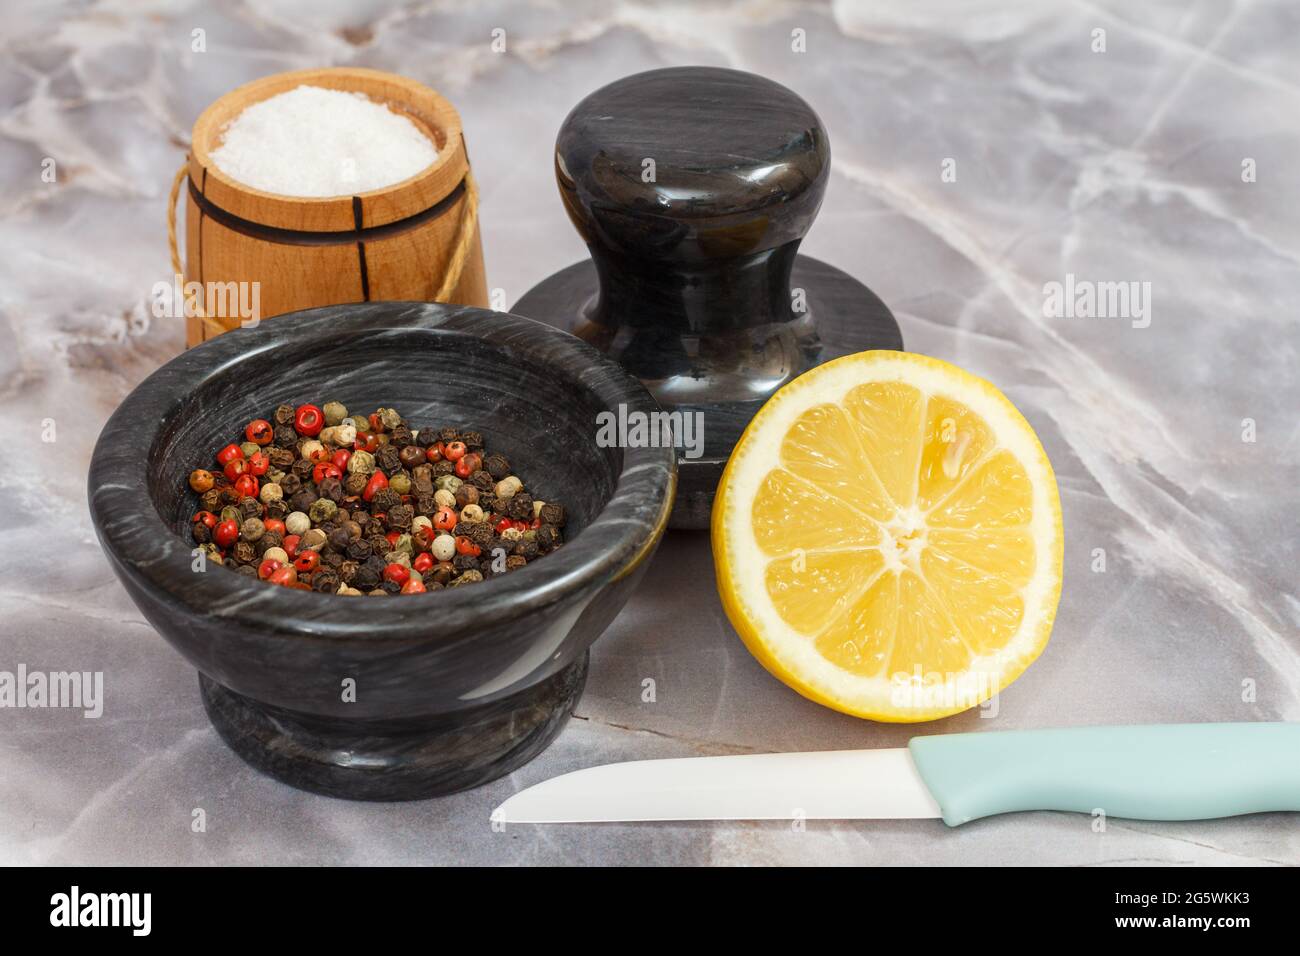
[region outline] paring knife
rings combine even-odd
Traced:
[[[610,764],[565,774],[524,790],[505,801],[491,816],[500,822],[535,823],[708,820],[941,818],[950,826],[1001,813],[1032,810],[1060,810],[1146,820],[1197,820],[1268,811],[1300,811],[1300,723],[1210,723],[1004,731],[913,737],[907,748],[665,759]]]

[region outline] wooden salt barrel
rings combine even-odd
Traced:
[[[210,294],[194,297],[200,314],[187,318],[187,347],[239,326],[242,318],[217,290],[229,283],[257,283],[261,318],[315,306],[379,300],[428,300],[487,307],[488,298],[476,207],[477,199],[458,113],[446,99],[420,83],[382,71],[350,67],[292,71],[262,78],[224,95],[205,110],[195,123],[187,165],[178,173],[169,210],[174,265],[180,270],[174,235],[175,196],[184,183],[186,194],[184,278]],[[221,172],[209,158],[227,125],[249,105],[301,85],[361,93],[405,115],[435,142],[439,154],[433,166],[395,185],[355,195],[321,198],[282,196],[240,184]]]

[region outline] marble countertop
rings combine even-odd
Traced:
[[[1292,2],[1167,2],[699,3],[496,2],[52,3],[7,3],[0,71],[0,403],[11,443],[0,477],[0,669],[103,671],[105,703],[98,720],[75,711],[0,709],[0,863],[347,863],[1300,864],[1300,829],[1287,814],[1198,823],[1112,822],[1099,834],[1087,817],[1046,813],[989,819],[950,831],[937,821],[716,824],[490,828],[489,811],[510,793],[560,772],[617,759],[901,745],[913,733],[1127,722],[1300,720],[1300,324],[1300,180],[1296,176],[1300,14]],[[876,725],[826,711],[775,682],[744,650],[717,604],[706,535],[671,533],[637,594],[593,650],[590,681],[575,718],[547,753],[506,779],[445,800],[395,805],[350,804],[298,792],[256,774],[221,743],[202,712],[194,670],[147,626],[110,571],[89,527],[84,482],[90,451],[104,420],[136,382],[183,347],[182,322],[149,318],[150,288],[169,277],[164,220],[167,191],[197,113],[225,90],[266,73],[330,63],[390,68],[436,87],[460,107],[479,185],[489,284],[512,302],[537,281],[585,254],[557,199],[551,168],[552,137],[568,108],[595,87],[638,69],[694,63],[740,67],[772,77],[808,98],[829,127],[835,163],[826,203],[803,249],[865,280],[897,313],[908,348],[951,360],[999,384],[1036,428],[1057,469],[1066,523],[1065,586],[1053,640],[1039,661],[1000,698],[996,719],[972,712],[924,727]],[[1139,282],[1144,307],[1121,317],[1046,317],[1045,286],[1077,282]],[[493,29],[505,29],[506,51],[492,50]]]

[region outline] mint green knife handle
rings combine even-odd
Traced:
[[[1000,813],[1031,810],[1060,810],[1146,820],[1199,820],[1268,811],[1300,811],[1300,723],[1208,723],[1005,731],[914,737],[908,746],[915,763],[949,827]]]

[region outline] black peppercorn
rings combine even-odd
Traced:
[[[283,497],[288,497],[302,489],[304,482],[302,478],[295,473],[291,472],[283,477],[279,483]]]
[[[221,489],[217,488],[213,488],[203,493],[200,497],[200,502],[204,510],[215,512],[220,509],[221,493]]]
[[[410,505],[399,504],[387,509],[387,525],[390,530],[403,531],[409,531],[414,513]]]
[[[495,486],[495,482],[491,475],[483,470],[479,470],[471,474],[467,482],[477,488],[481,495],[485,493],[490,493],[494,492]]]
[[[293,475],[301,480],[305,485],[311,478],[315,464],[309,459],[298,458],[294,463],[291,470]]]
[[[246,496],[240,499],[237,506],[243,515],[245,519],[259,517],[262,513],[262,506],[258,499]]]
[[[201,521],[194,521],[191,526],[192,536],[196,544],[206,544],[212,540],[211,529]]]
[[[389,549],[389,544],[382,530],[382,523],[381,526],[381,532],[369,538],[373,558],[378,555],[384,555]]]
[[[511,472],[509,461],[502,455],[498,454],[491,454],[486,457],[483,462],[483,467],[494,481],[498,481],[503,479],[508,476]]]
[[[491,547],[494,539],[494,533],[491,525],[484,521],[470,523],[469,531],[466,536],[477,546],[485,549]]]
[[[530,520],[534,517],[533,501],[530,495],[525,492],[519,492],[506,501],[506,515],[515,520]]]
[[[251,564],[257,557],[257,553],[252,542],[244,540],[239,540],[232,547],[230,553],[239,564]]]
[[[382,513],[390,510],[401,503],[401,496],[390,488],[382,488],[375,492],[371,500],[371,507],[377,513]]]
[[[401,593],[401,585],[394,581],[390,580],[384,580],[380,585],[381,589],[390,595],[396,595]]]
[[[565,525],[567,518],[566,510],[563,505],[557,503],[547,502],[541,507],[540,516],[542,522],[561,528]]]
[[[390,478],[402,467],[402,463],[399,449],[390,443],[383,446],[375,453],[376,466]]]
[[[352,582],[352,586],[364,591],[368,591],[376,587],[380,579],[380,574],[371,567],[364,565],[358,567],[353,575]]]
[[[507,571],[513,571],[519,569],[527,564],[527,559],[520,555],[511,554],[506,560],[506,567]]]
[[[273,435],[273,445],[277,447],[288,449],[292,449],[296,443],[298,436],[295,430],[292,426],[284,425],[278,425],[274,428]]]
[[[482,434],[476,431],[463,431],[459,439],[466,445],[468,450],[474,452],[480,452],[483,450],[484,442]]]
[[[235,570],[241,575],[252,578],[257,578],[257,568],[249,563],[248,565],[240,565]]]
[[[391,436],[390,440],[392,444],[401,449],[411,445],[414,439],[412,431],[405,423],[401,423],[395,428],[391,430]]]
[[[294,406],[286,403],[281,403],[275,410],[272,417],[274,424],[282,426],[292,426],[294,422],[296,412]]]
[[[344,490],[348,497],[359,496],[364,492],[370,476],[358,473],[349,473],[344,481]]]
[[[475,568],[464,572],[449,584],[450,587],[457,587],[475,583],[483,580],[483,574]]]
[[[401,448],[399,458],[402,466],[408,469],[414,469],[421,465],[426,463],[426,453],[424,449],[416,445],[408,444]]]
[[[460,434],[458,430],[452,427],[443,427],[438,432],[438,440],[448,443],[460,440]]]
[[[377,576],[382,576],[383,571],[387,563],[381,555],[372,553],[370,557],[364,562],[364,566],[374,571]]]
[[[345,560],[340,565],[338,570],[341,579],[343,583],[351,585],[360,566],[357,561]]]
[[[345,552],[349,547],[351,543],[351,537],[346,529],[339,526],[328,532],[327,544],[329,548],[338,552]]]
[[[267,512],[266,517],[282,520],[286,517],[289,512],[288,504],[282,499],[277,499],[267,504]]]
[[[328,476],[322,479],[318,486],[318,493],[320,497],[328,499],[336,503],[341,502],[345,496],[343,484],[342,480],[336,477]]]
[[[318,499],[316,492],[310,488],[306,487],[293,495],[289,500],[289,504],[291,511],[300,511],[306,513]]]
[[[530,560],[538,556],[540,552],[537,540],[528,538],[522,538],[517,542],[515,550],[517,554]]]
[[[473,569],[477,571],[479,558],[468,554],[457,554],[453,559],[452,563],[455,568],[461,572]]]
[[[543,524],[537,531],[537,540],[539,548],[543,551],[549,551],[554,547],[559,539],[559,534],[556,528],[548,524]]]
[[[293,452],[287,448],[281,447],[272,447],[267,453],[269,464],[271,468],[282,471],[290,468],[295,460]]]
[[[358,562],[365,562],[371,555],[372,551],[369,539],[362,538],[351,542],[347,547],[346,551],[348,558]]]
[[[324,593],[332,593],[337,591],[340,584],[340,577],[334,570],[321,569],[312,574],[311,587],[313,591]]]
[[[432,493],[428,494],[420,494],[415,500],[416,513],[431,516],[437,511],[437,505]]]
[[[454,472],[454,463],[444,460],[432,464],[432,473],[435,478],[447,475],[452,475]]]

